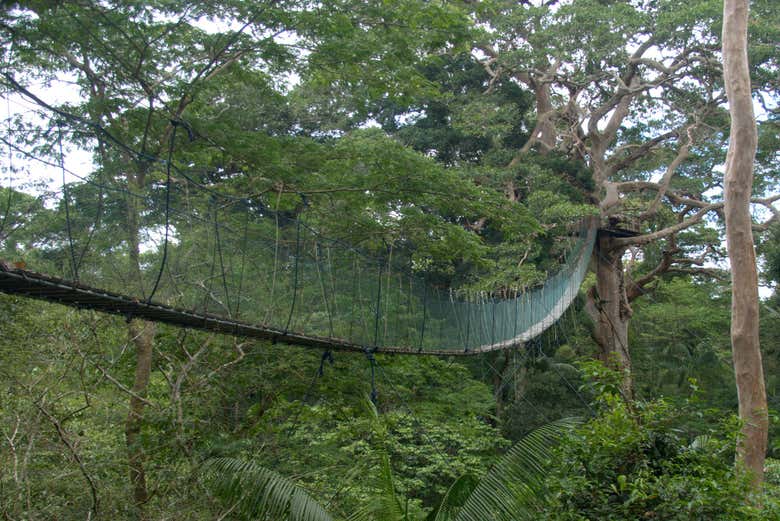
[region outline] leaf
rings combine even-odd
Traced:
[[[465,503],[478,485],[479,481],[476,477],[470,474],[465,474],[457,479],[450,487],[438,507],[433,510],[426,518],[426,521],[448,521],[455,518],[456,513]]]
[[[277,520],[302,521],[332,521],[332,517],[326,512],[324,508],[303,489],[290,480],[281,476],[275,472],[250,461],[245,461],[232,458],[216,458],[206,462],[202,472],[205,480],[216,494],[229,504],[238,504],[236,511],[252,518],[262,518],[267,517]]]
[[[455,521],[505,521],[524,519],[536,519],[546,500],[545,480],[549,469],[553,463],[552,447],[556,445],[564,435],[581,422],[577,419],[570,418],[556,421],[531,432],[510,449],[482,479],[460,509]]]
[[[405,520],[406,516],[405,510],[396,494],[395,484],[390,464],[389,456],[382,452],[380,462],[380,470],[378,479],[379,493],[373,497],[360,508],[351,514],[348,521],[400,521]]]

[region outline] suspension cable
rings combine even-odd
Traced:
[[[295,252],[294,269],[293,292],[291,305],[288,317],[284,331],[285,335],[289,330],[293,316],[296,304],[298,289],[298,274],[299,268],[300,246],[300,231],[301,227],[300,216],[296,220],[296,245]]]
[[[165,190],[166,194],[165,201],[165,228],[163,248],[163,254],[158,273],[151,292],[146,302],[150,304],[157,290],[163,274],[168,254],[170,218],[171,182],[171,172],[172,156],[174,148],[176,134],[179,124],[178,120],[170,120],[173,127],[169,143],[168,154],[168,159],[166,163],[166,183]]]
[[[57,121],[58,133],[57,141],[59,150],[59,160],[62,177],[63,195],[66,217],[66,225],[71,261],[71,270],[75,281],[78,282],[79,278],[78,269],[76,259],[70,214],[69,193],[68,186],[66,180],[66,173],[64,163],[64,157],[62,141],[62,129],[61,122]]]

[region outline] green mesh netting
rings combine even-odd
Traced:
[[[561,267],[539,287],[503,292],[502,299],[488,294],[449,289],[430,283],[410,266],[402,266],[389,254],[380,259],[345,243],[327,238],[308,224],[306,198],[292,210],[274,210],[260,197],[237,197],[221,193],[178,170],[169,178],[171,164],[158,160],[155,178],[142,193],[131,188],[126,173],[106,178],[100,172],[80,181],[63,184],[59,192],[31,196],[12,189],[12,175],[0,192],[0,259],[24,264],[25,269],[127,296],[297,335],[331,339],[334,347],[347,343],[372,348],[411,352],[481,352],[509,347],[533,338],[554,323],[573,301],[585,274],[596,235],[596,224],[590,219],[572,234],[572,245]]]

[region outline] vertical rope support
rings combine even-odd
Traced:
[[[517,289],[515,289],[514,301],[515,307],[515,311],[514,315],[515,315],[514,325],[513,338],[517,337],[519,332],[518,329],[519,318],[520,312],[520,308],[519,304],[520,302]]]
[[[57,139],[59,151],[59,160],[62,179],[63,195],[66,217],[66,227],[69,244],[71,268],[72,275],[75,281],[79,280],[78,268],[76,259],[70,214],[69,194],[64,163],[64,155],[62,141],[62,127],[60,122],[57,122],[58,132],[58,137]]]
[[[243,230],[241,262],[236,300],[235,315],[237,319],[240,315],[241,295],[242,294],[246,257],[246,252],[248,237],[248,229],[249,223],[250,207],[247,206]]]
[[[490,303],[492,315],[491,320],[491,330],[490,337],[491,339],[490,344],[491,346],[495,344],[495,339],[496,317],[496,310],[497,304],[494,296],[490,296]]]
[[[214,242],[214,247],[212,250],[212,258],[208,280],[208,285],[207,289],[204,284],[205,293],[204,291],[203,308],[204,312],[208,312],[208,304],[209,298],[212,294],[212,283],[216,266],[217,259],[217,255],[216,240]],[[210,205],[215,205],[214,195],[210,201]]]
[[[99,179],[102,175],[102,169],[98,170],[99,182],[98,204],[95,217],[95,220],[79,256],[76,265],[78,270],[81,266],[94,237],[100,225],[104,208],[104,187],[103,182]]]
[[[464,352],[468,352],[470,347],[469,341],[470,343],[471,323],[471,318],[470,305],[465,306],[465,318],[466,324],[465,341]],[[466,294],[466,300],[467,304],[470,304],[470,297]]]
[[[295,255],[294,268],[293,291],[292,300],[287,322],[284,331],[285,335],[289,330],[293,316],[296,304],[298,288],[298,275],[300,251],[300,233],[301,225],[300,216],[296,220],[296,242]]]
[[[423,283],[423,310],[419,344],[418,347],[418,352],[423,351],[425,332],[426,327],[427,309],[427,295],[428,297],[427,289],[428,291],[427,284]]]
[[[329,335],[332,339],[334,336],[334,330],[331,306],[327,297],[324,280],[322,275],[321,260],[321,248],[319,243],[315,243],[314,248],[316,265],[322,296],[329,322]]]
[[[378,284],[376,301],[375,306],[375,312],[374,337],[373,342],[374,348],[378,347],[381,313],[381,304],[382,282],[382,273],[383,263],[379,261],[378,266],[378,273],[377,280]]]
[[[214,224],[216,248],[220,265],[221,276],[223,285],[223,289],[225,296],[225,306],[229,317],[231,312],[231,307],[229,292],[227,282],[226,272],[221,245],[221,240],[219,230],[220,227],[218,218],[219,208],[216,206],[214,213]]]
[[[11,129],[10,97],[6,97],[7,119],[7,132],[9,136],[9,141],[7,145],[8,151],[8,196],[3,218],[2,222],[0,222],[0,241],[5,238],[3,234],[4,231],[9,219],[13,200],[13,176],[14,172],[13,157],[13,149],[10,141]]]
[[[171,135],[168,151],[168,157],[166,163],[166,185],[165,189],[166,193],[165,206],[165,227],[163,249],[163,254],[159,270],[152,290],[146,302],[150,303],[158,288],[167,261],[170,223],[171,175],[171,167],[172,157],[178,125],[178,121],[172,120],[173,129]]]
[[[350,302],[351,303],[349,317],[349,325],[347,337],[352,339],[353,330],[355,322],[355,305],[359,292],[358,282],[360,278],[359,262],[358,261],[357,253],[354,253],[354,265],[352,283],[353,281]]]

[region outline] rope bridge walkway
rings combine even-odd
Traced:
[[[175,131],[167,160],[158,160],[149,171],[158,176],[141,190],[132,189],[132,174],[107,175],[99,171],[75,182],[66,182],[61,147],[58,156],[63,179],[61,189],[44,197],[29,196],[8,186],[0,187],[8,201],[0,201],[0,260],[0,291],[72,306],[191,328],[325,349],[435,355],[471,355],[515,346],[535,337],[554,324],[573,302],[587,270],[597,231],[597,222],[587,220],[571,233],[571,245],[560,267],[542,285],[494,294],[450,289],[425,278],[423,269],[408,257],[404,260],[390,248],[382,255],[369,254],[344,241],[329,238],[317,230],[317,216],[307,220],[308,199],[301,193],[296,204],[280,205],[282,193],[242,198],[214,190],[215,186],[176,167],[171,160]]]

